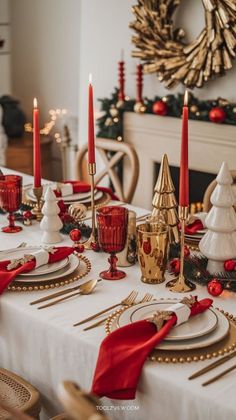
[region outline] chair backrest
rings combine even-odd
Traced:
[[[102,159],[104,167],[95,177],[95,186],[104,178],[108,176],[114,188],[115,193],[120,200],[125,202],[130,203],[133,197],[137,184],[139,173],[139,162],[137,154],[134,148],[130,145],[124,142],[120,142],[109,139],[97,138],[95,144],[96,148]],[[88,149],[87,143],[79,151],[77,155],[76,166],[77,178],[81,180],[83,179],[83,162]],[[117,164],[126,157],[128,161],[126,167],[128,172],[125,178],[125,182],[122,183],[116,171]],[[110,157],[109,152],[113,152]]]
[[[69,381],[64,381],[59,385],[58,394],[59,399],[70,419],[75,420],[109,420],[107,416],[100,409],[100,405],[99,401],[96,397],[91,394],[81,390],[79,386],[73,382]]]
[[[212,205],[210,201],[210,199],[211,195],[217,184],[216,180],[213,180],[208,186],[204,194],[203,201],[203,210],[204,212],[208,212],[211,209]],[[232,176],[234,183],[236,183],[236,170],[231,170],[230,172]]]

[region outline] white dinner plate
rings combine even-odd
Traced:
[[[188,350],[202,348],[207,347],[221,340],[228,334],[229,330],[229,322],[227,318],[219,311],[211,307],[211,311],[213,311],[218,318],[218,322],[215,329],[209,333],[202,336],[187,340],[181,340],[169,341],[165,340],[155,347],[162,350]],[[117,317],[112,324],[111,331],[115,330],[120,327],[117,324]],[[168,304],[172,303],[170,300]],[[176,329],[180,327],[179,325]],[[129,324],[129,322],[126,323]]]
[[[40,276],[33,276],[35,277],[31,278],[28,276],[22,275],[17,277],[16,280],[20,281],[21,282],[31,282],[35,280],[35,281],[46,282],[50,280],[54,280],[59,279],[72,273],[77,269],[80,263],[80,260],[73,254],[68,257],[69,258],[69,262],[66,266],[59,270],[54,273],[44,274],[46,275]]]
[[[212,310],[208,310],[203,313],[196,316],[190,318],[188,322],[182,324],[176,327],[173,327],[168,335],[165,340],[169,341],[182,340],[187,340],[195,338],[209,333],[215,329],[217,325],[218,320],[216,314]],[[129,308],[120,315],[117,324],[120,327],[130,323],[146,319],[151,317],[153,313],[159,310],[163,310],[167,309],[170,305],[176,303],[176,301],[164,301],[144,303],[137,305],[134,307]]]
[[[55,272],[61,269],[66,266],[69,262],[69,258],[67,256],[66,258],[60,261],[54,263],[48,264],[46,264],[35,269],[28,273],[25,273],[24,272],[24,276],[31,276],[29,277],[36,276],[44,275],[46,274]],[[40,250],[40,247],[26,247],[22,248],[16,248],[16,249],[5,252],[4,253],[4,258],[3,255],[0,259],[0,261],[8,259],[9,260],[11,260],[21,258],[25,255],[30,254],[36,252]],[[20,274],[21,277],[23,274]]]
[[[91,193],[88,198],[84,199],[80,198],[81,199],[75,198],[73,200],[69,200],[67,195],[65,198],[64,196],[63,200],[65,203],[66,204],[71,204],[75,202],[86,204],[91,202]],[[97,200],[98,200],[103,197],[103,192],[101,191],[96,190],[95,194],[94,195],[94,199]],[[76,194],[72,196],[75,197]]]
[[[79,193],[77,193],[69,195],[62,197],[57,197],[58,200],[63,199],[63,201],[69,202],[69,201],[73,202],[76,201],[91,200],[91,191],[87,191],[89,192]],[[32,186],[26,186],[25,188],[25,192],[26,198],[34,202],[36,202],[36,199],[34,195]],[[48,186],[50,186],[53,188],[51,189],[56,189],[56,185],[54,184],[46,184],[48,185],[43,185],[43,196]],[[96,194],[97,190],[95,187],[95,192]]]

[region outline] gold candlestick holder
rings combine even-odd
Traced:
[[[92,230],[90,236],[87,241],[83,242],[85,249],[92,249],[92,244],[95,243],[96,243],[96,236],[95,231],[96,227],[95,216],[95,209],[94,190],[95,184],[94,177],[96,173],[96,163],[89,163],[88,166],[88,171],[91,178],[91,202],[92,222]]]
[[[166,287],[168,287],[170,291],[174,292],[183,293],[189,292],[195,289],[196,285],[185,278],[184,273],[184,249],[185,241],[184,239],[186,222],[188,218],[188,207],[183,206],[179,206],[179,217],[181,225],[180,249],[180,272],[178,277],[177,278],[170,281],[166,284]]]
[[[36,217],[37,221],[41,221],[41,220],[43,216],[41,211],[42,209],[42,201],[43,187],[41,186],[39,187],[33,187],[33,192],[36,198],[36,204],[34,208],[32,210],[32,215],[33,213]]]

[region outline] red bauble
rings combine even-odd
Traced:
[[[231,272],[231,271],[235,270],[236,266],[236,261],[230,260],[228,260],[224,262],[224,268],[227,272]]]
[[[190,251],[188,246],[186,244],[184,247],[184,257],[186,258],[190,255]]]
[[[219,107],[215,107],[211,109],[209,113],[209,117],[210,121],[216,123],[220,123],[224,122],[226,118],[226,114],[223,108]]]
[[[73,229],[72,231],[71,229],[69,236],[70,234],[70,239],[74,242],[79,242],[79,239],[80,241],[82,234],[81,236],[81,231],[78,229]]]
[[[100,250],[99,244],[96,242],[92,242],[91,245],[92,250],[95,252],[99,252]]]
[[[84,245],[82,244],[75,244],[75,251],[79,253],[83,253],[85,249]]]
[[[222,293],[223,289],[222,283],[216,278],[214,278],[208,283],[207,288],[209,293],[213,296],[218,296]]]
[[[154,114],[158,115],[163,116],[167,115],[168,111],[168,109],[167,105],[164,101],[160,100],[158,101],[156,101],[153,105],[152,110]]]
[[[33,215],[31,211],[29,210],[27,210],[23,212],[23,218],[26,219],[32,219],[33,217]]]
[[[180,259],[178,258],[174,258],[170,263],[171,271],[175,273],[175,274],[179,274],[180,270]]]

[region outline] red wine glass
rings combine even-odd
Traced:
[[[15,225],[14,220],[14,212],[18,210],[21,204],[22,196],[22,177],[15,175],[4,175],[0,177],[0,207],[9,213],[8,219],[9,221],[9,225],[2,228],[2,231],[6,233],[15,233],[21,231],[22,227]]]
[[[97,212],[98,241],[101,249],[105,252],[110,254],[109,260],[110,266],[107,271],[103,271],[99,274],[103,279],[110,280],[118,280],[123,278],[126,276],[125,272],[117,269],[116,264],[118,259],[115,254],[122,251],[125,246],[127,233],[128,215],[128,211],[125,207],[111,206],[101,207]]]

